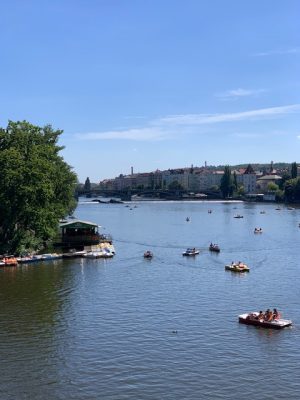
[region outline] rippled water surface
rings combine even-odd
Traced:
[[[0,399],[103,399],[108,400],[155,399],[300,399],[300,387],[299,297],[300,291],[300,210],[276,209],[274,205],[233,203],[181,202],[144,202],[131,209],[123,204],[109,205],[90,203],[83,201],[76,210],[75,217],[99,223],[103,232],[113,234],[116,256],[110,260],[61,260],[0,270]],[[272,331],[238,324],[238,313],[276,307],[295,323],[293,327],[280,331]],[[234,260],[246,262],[251,269],[250,274],[238,275],[224,270],[224,265]],[[182,251],[191,246],[201,248],[200,256],[190,259],[182,256]],[[209,253],[208,246],[211,241],[220,245],[221,254]],[[152,260],[143,260],[143,252],[149,249],[155,254]],[[262,227],[264,233],[255,235],[254,227]],[[237,213],[243,214],[243,219],[232,218]]]

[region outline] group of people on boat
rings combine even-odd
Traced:
[[[210,251],[220,252],[220,247],[218,246],[219,245],[211,242],[209,248]]]
[[[278,309],[274,308],[273,311],[269,309],[268,308],[265,312],[261,311],[260,310],[258,314],[256,313],[250,313],[248,316],[249,319],[252,319],[263,322],[271,322],[280,318],[280,313],[276,310]]]
[[[261,228],[256,228],[254,229],[254,233],[261,233],[262,232],[262,228],[260,227]]]

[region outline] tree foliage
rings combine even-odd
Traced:
[[[288,202],[300,202],[300,177],[292,179],[291,179],[285,182],[285,187],[284,185],[285,193],[285,197]]]
[[[6,129],[0,128],[0,252],[19,252],[41,248],[44,244],[56,234],[59,219],[64,217],[75,208],[74,190],[77,179],[72,169],[58,153],[64,148],[57,145],[61,130],[53,130],[50,124],[43,127],[35,126],[25,121],[21,122],[9,122]]]
[[[171,190],[182,190],[184,189],[182,185],[176,180],[172,182],[168,185],[168,189]]]
[[[279,188],[279,186],[273,182],[269,182],[267,186],[268,191],[277,191]]]
[[[221,179],[220,185],[220,189],[222,193],[223,197],[224,198],[228,198],[226,197],[232,196],[234,188],[233,179],[232,179],[230,167],[227,164],[224,169],[224,173]]]
[[[291,164],[291,177],[292,179],[297,178],[297,163],[295,162]]]
[[[84,188],[85,191],[90,191],[91,189],[91,183],[89,177],[87,177],[85,181]]]

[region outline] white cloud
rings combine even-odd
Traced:
[[[295,54],[300,53],[300,47],[293,47],[293,48],[278,50],[272,50],[264,52],[255,53],[254,56],[263,56],[261,57],[267,56],[278,55]]]
[[[246,139],[251,138],[255,138],[262,137],[262,134],[258,133],[236,132],[234,133],[232,133],[231,136],[238,138]]]
[[[131,129],[110,131],[81,133],[76,134],[77,138],[85,140],[116,140],[116,139],[143,141],[154,141],[167,139],[169,135],[167,131],[156,127],[152,128],[147,127],[145,128],[137,128]]]
[[[99,132],[78,133],[74,136],[81,140],[121,140],[144,141],[155,141],[166,140],[172,138],[176,135],[183,135],[189,133],[195,132],[199,133],[199,126],[204,125],[218,124],[226,122],[245,121],[268,119],[283,117],[288,114],[296,113],[300,113],[300,104],[266,108],[234,113],[212,114],[194,114],[172,115],[150,121],[146,126],[138,128],[128,128]],[[245,134],[240,133],[240,135],[245,137]]]
[[[237,99],[243,97],[256,96],[266,91],[265,89],[250,89],[252,90],[239,88],[238,89],[230,90],[227,91],[222,93],[217,94],[214,96],[222,100],[230,100]]]
[[[275,107],[267,108],[235,113],[217,114],[192,114],[168,116],[160,119],[161,123],[176,125],[193,125],[212,124],[224,122],[259,119],[276,117],[292,113],[296,113],[300,111],[300,104],[294,104],[294,105]]]

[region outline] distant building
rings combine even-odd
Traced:
[[[282,178],[281,176],[277,175],[264,175],[257,180],[257,189],[262,192],[264,193],[268,192],[268,186],[270,183],[279,184]]]

